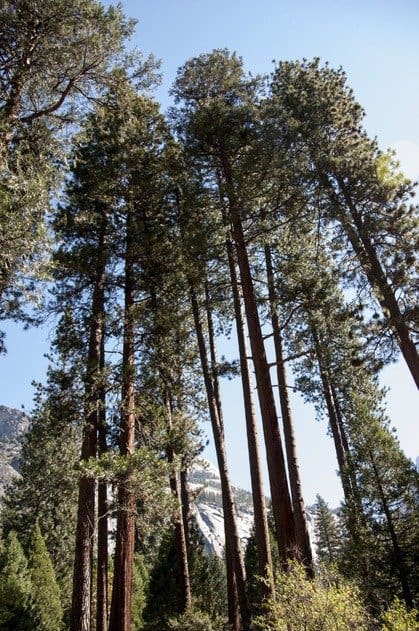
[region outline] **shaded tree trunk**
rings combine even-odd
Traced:
[[[96,631],[107,631],[108,613],[108,509],[107,486],[106,481],[100,480],[98,483],[98,517],[97,562],[97,592],[96,615]],[[103,456],[107,451],[106,402],[106,396],[105,387],[102,377],[101,390],[101,405],[99,413],[98,436],[99,454]],[[103,338],[101,353],[101,370],[103,375],[104,367],[104,336]]]
[[[299,557],[306,569],[308,576],[314,577],[313,559],[307,524],[298,460],[295,434],[287,386],[286,373],[283,352],[283,345],[277,305],[278,299],[275,287],[271,249],[269,245],[265,245],[264,251],[267,275],[269,303],[276,361],[276,367],[280,405],[282,417],[287,458],[288,470],[295,522],[296,537]]]
[[[181,500],[182,516],[184,528],[185,538],[187,549],[189,552],[190,544],[189,526],[190,522],[190,496],[188,482],[188,470],[185,462],[183,462],[182,467],[180,473],[180,482]]]
[[[120,454],[126,457],[127,472],[118,487],[118,502],[116,543],[114,561],[114,572],[109,631],[130,631],[131,625],[131,604],[135,527],[136,504],[135,496],[131,487],[131,478],[129,468],[129,460],[135,449],[135,424],[136,418],[135,403],[135,292],[134,257],[134,228],[132,215],[130,212],[127,217],[126,234],[124,308],[124,322],[122,372],[121,417],[120,436]]]
[[[329,375],[324,363],[323,354],[321,349],[321,345],[317,331],[313,323],[311,323],[311,330],[322,384],[323,392],[328,412],[329,424],[335,447],[336,455],[346,503],[350,506],[353,500],[352,488],[348,474],[347,452],[346,452],[333,401],[330,382]]]
[[[104,293],[106,258],[105,239],[107,218],[103,217],[98,242],[98,257],[93,289],[86,376],[85,381],[86,410],[82,441],[81,460],[85,462],[97,456],[97,439],[98,417],[101,403],[98,385],[100,377],[103,337]],[[92,572],[95,515],[95,479],[91,476],[81,475],[79,484],[73,581],[72,606],[70,620],[70,631],[89,631],[91,622]]]
[[[408,572],[395,528],[392,515],[386,496],[376,462],[372,451],[370,451],[369,456],[372,466],[384,514],[386,518],[387,526],[391,540],[394,554],[394,558],[399,576],[403,594],[403,597],[408,608],[413,608],[413,599],[409,583],[409,577]]]
[[[180,613],[183,613],[191,604],[191,594],[187,548],[182,507],[182,495],[178,471],[174,470],[175,452],[172,445],[169,444],[167,448],[167,458],[168,462],[171,467],[169,480],[171,491],[178,505],[177,513],[174,521],[176,554],[178,567],[178,577],[180,589]],[[170,392],[166,389],[165,396],[165,405],[168,419],[169,429],[172,429],[172,406]]]
[[[234,501],[228,472],[223,425],[220,416],[214,384],[208,361],[206,345],[201,320],[199,307],[193,284],[189,282],[189,291],[197,338],[201,363],[207,396],[209,410],[213,432],[221,483],[226,545],[230,542],[232,549],[232,567],[234,571],[241,617],[242,629],[246,631],[251,628],[250,612],[247,595],[246,581],[243,558],[237,526]],[[234,623],[234,619],[230,622]]]
[[[381,307],[385,317],[396,336],[400,349],[418,389],[419,387],[419,355],[405,320],[402,314],[394,291],[387,278],[369,234],[346,186],[342,179],[338,177],[338,184],[348,209],[352,223],[342,209],[338,218],[345,230],[352,247],[360,262],[364,272]],[[320,173],[320,179],[327,189],[329,195],[336,208],[340,208],[342,204],[328,177],[325,173]]]

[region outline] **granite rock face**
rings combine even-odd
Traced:
[[[25,413],[19,410],[0,405],[0,501],[3,496],[7,486],[15,477],[19,476],[21,448],[23,437],[29,426],[30,419]]]
[[[193,466],[189,475],[189,485],[191,493],[195,498],[192,504],[192,510],[199,528],[203,536],[206,552],[222,557],[225,541],[220,478],[218,470],[210,461],[202,459]],[[252,495],[249,491],[233,486],[233,492],[236,505],[238,526],[240,537],[244,547],[252,532],[254,517]],[[313,545],[314,507],[307,507],[306,512],[309,535]]]

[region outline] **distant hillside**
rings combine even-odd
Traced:
[[[13,478],[19,475],[21,446],[22,439],[29,426],[29,418],[26,414],[19,410],[0,405],[0,499],[3,497],[5,488]]]
[[[191,491],[197,495],[193,505],[193,511],[204,540],[206,550],[210,553],[222,556],[225,541],[221,493],[221,483],[218,470],[209,460],[201,459],[199,463],[194,465],[190,473],[189,482]],[[241,539],[245,544],[251,533],[254,519],[252,495],[249,491],[233,486],[238,519],[238,526]],[[307,519],[310,537],[313,546],[314,507],[307,507]]]

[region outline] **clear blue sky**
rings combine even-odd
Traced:
[[[220,47],[226,47],[242,55],[248,69],[254,72],[271,72],[273,60],[319,57],[335,66],[343,66],[357,98],[367,112],[366,126],[370,134],[377,137],[382,147],[396,147],[403,168],[409,177],[419,179],[419,0],[413,0],[259,0],[128,0],[122,3],[127,15],[138,19],[135,43],[145,53],[152,53],[162,60],[163,82],[155,94],[165,109],[169,103],[168,91],[179,66],[192,56]],[[335,506],[341,494],[338,480],[335,475],[336,463],[325,425],[315,421],[311,410],[296,400],[294,410],[306,503],[312,503],[317,491]],[[8,332],[9,355],[0,359],[1,404],[17,407],[23,404],[30,409],[32,398],[31,379],[42,379],[46,364],[41,355],[47,351],[46,332],[22,332],[19,326],[9,326]],[[413,458],[419,455],[419,422],[417,410],[417,394],[410,375],[401,363],[384,370],[382,382],[390,387],[388,411],[406,453]],[[249,488],[249,480],[241,405],[240,385],[237,381],[224,384],[226,430],[233,481]],[[215,460],[211,447],[207,456]]]

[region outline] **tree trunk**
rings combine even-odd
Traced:
[[[236,577],[234,566],[234,560],[233,543],[228,533],[225,528],[225,553],[226,571],[227,593],[227,607],[229,627],[234,631],[241,631],[240,610],[237,588]]]
[[[191,594],[187,547],[182,508],[181,485],[180,487],[179,473],[174,469],[175,453],[173,446],[169,444],[167,447],[167,458],[170,468],[171,466],[169,479],[171,491],[178,505],[175,517],[174,527],[175,531],[175,537],[176,555],[178,567],[178,578],[180,590],[180,609],[179,613],[184,613],[186,609],[190,607],[191,603]],[[169,429],[172,429],[172,406],[170,392],[166,390],[165,395],[165,404],[168,421]]]
[[[116,542],[114,562],[114,572],[110,619],[109,631],[130,631],[131,625],[131,605],[136,506],[135,496],[131,487],[131,478],[129,470],[129,460],[135,449],[135,317],[134,234],[132,214],[128,213],[126,235],[124,317],[124,327],[122,369],[122,381],[120,443],[120,453],[127,458],[127,472],[118,487],[118,504]]]
[[[107,254],[105,248],[106,218],[103,216],[98,245],[98,259],[93,290],[85,387],[86,404],[81,453],[81,461],[86,462],[91,458],[96,458],[97,452],[97,438],[98,416],[101,402],[98,381],[100,377],[103,337],[104,294],[105,271]],[[90,631],[91,621],[92,571],[95,515],[95,481],[92,476],[81,475],[79,484],[73,581],[72,606],[70,620],[70,631]]]
[[[265,245],[265,259],[267,275],[269,303],[276,360],[276,365],[279,395],[287,457],[288,471],[294,513],[297,545],[298,549],[298,557],[304,565],[309,577],[314,578],[313,559],[307,524],[298,460],[295,434],[287,386],[282,337],[278,314],[277,295],[275,287],[271,249],[269,245]]]
[[[346,430],[338,395],[333,378],[330,378],[330,390],[337,421],[344,451],[346,456],[347,469],[348,477],[350,481],[351,489],[355,504],[357,507],[357,513],[360,519],[365,523],[364,515],[362,507],[362,502],[353,463]]]
[[[96,615],[96,631],[107,631],[108,613],[108,510],[107,487],[106,481],[100,480],[98,483],[98,529],[97,552],[97,592]],[[106,403],[106,397],[105,386],[102,381],[101,388],[101,405],[99,413],[98,436],[99,451],[100,455],[106,454],[107,450]],[[103,375],[104,365],[104,343],[102,343],[101,358],[101,369]]]
[[[237,257],[251,347],[264,433],[272,503],[276,534],[282,564],[286,567],[288,559],[293,557],[296,546],[295,524],[287,478],[286,468],[271,381],[270,372],[265,350],[247,250],[240,214],[237,205],[230,165],[225,154],[222,150],[220,156],[224,181],[228,200],[228,210]]]
[[[336,454],[345,500],[348,506],[352,505],[353,497],[352,489],[348,473],[348,468],[347,457],[333,401],[331,390],[329,375],[324,363],[323,355],[319,338],[315,326],[311,322],[311,330],[323,389],[324,396],[328,412],[329,424],[335,447]]]
[[[251,377],[249,367],[244,318],[234,256],[234,248],[231,240],[227,237],[226,244],[232,289],[240,363],[241,377],[245,415],[252,492],[253,505],[254,509],[255,535],[257,550],[259,575],[268,579],[273,576],[273,572],[267,515],[263,482],[262,466],[260,457],[257,425],[252,392]],[[269,596],[272,592],[272,585],[264,582],[263,587],[264,596]]]
[[[184,528],[185,538],[187,550],[189,553],[190,545],[189,527],[190,521],[190,496],[188,484],[188,470],[185,462],[184,461],[180,473],[181,504],[182,512],[182,516]]]
[[[199,307],[193,285],[190,281],[189,290],[201,362],[214,438],[221,483],[226,545],[229,540],[232,548],[232,563],[235,575],[242,627],[244,631],[251,629],[251,622],[249,606],[247,597],[246,580],[243,559],[237,525],[234,501],[228,471],[224,435],[224,430],[219,413],[219,409],[213,380],[208,362],[206,345],[200,316]]]

